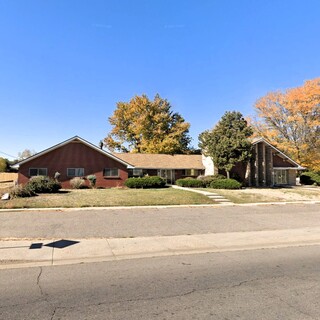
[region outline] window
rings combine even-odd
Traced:
[[[185,169],[184,171],[184,175],[187,176],[198,176],[200,172],[199,171],[201,170],[195,169]]]
[[[274,184],[279,185],[283,185],[288,184],[288,170],[284,170],[280,169],[281,170],[274,170]]]
[[[39,176],[39,175],[43,176],[47,176],[47,168],[29,168],[29,175],[30,177],[35,176]]]
[[[103,174],[106,177],[119,177],[119,169],[117,168],[105,168]]]
[[[133,172],[133,176],[142,176],[143,174],[143,169],[135,169],[134,167]]]
[[[67,176],[72,177],[80,177],[84,176],[84,168],[67,168]]]

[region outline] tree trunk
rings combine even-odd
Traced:
[[[226,171],[227,175],[227,178],[230,179],[230,171]]]

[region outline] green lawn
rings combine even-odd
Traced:
[[[27,198],[17,198],[6,201],[0,199],[0,208],[44,208],[67,207],[97,207],[120,206],[136,206],[159,205],[176,205],[199,204],[214,204],[214,202],[205,196],[195,193],[171,188],[157,189],[93,189],[71,190],[62,190],[62,192],[55,194],[42,194],[35,197]]]

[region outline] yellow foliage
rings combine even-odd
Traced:
[[[187,151],[190,138],[188,135],[188,130],[190,126],[178,113],[172,113],[170,103],[157,94],[152,102],[145,94],[141,96],[136,96],[128,102],[121,102],[117,103],[117,107],[113,114],[108,120],[113,127],[111,132],[104,140],[105,144],[112,150],[116,149],[118,150],[136,153],[181,153]]]

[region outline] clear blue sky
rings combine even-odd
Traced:
[[[198,134],[214,125],[227,110],[237,110],[246,115],[253,113],[253,105],[256,100],[270,91],[302,85],[305,80],[320,77],[320,0],[312,0],[131,0],[100,0],[0,0],[0,151],[15,156],[26,148],[40,151],[77,134],[95,144],[105,137],[111,128],[107,120],[114,110],[118,101],[129,101],[134,95],[147,94],[151,99],[157,93],[170,101],[174,111],[179,112],[191,125],[190,133],[196,147]]]

